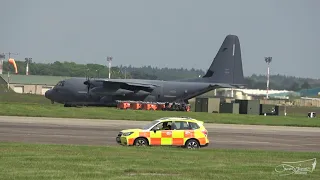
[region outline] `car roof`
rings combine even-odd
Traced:
[[[198,120],[197,120],[193,118],[189,117],[181,116],[183,117],[164,117],[157,120],[161,122],[168,121],[178,121],[176,120],[182,121],[197,122],[203,122]]]

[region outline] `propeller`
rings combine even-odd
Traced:
[[[89,69],[86,69],[86,82],[85,80],[84,84],[87,85],[87,97],[89,95],[90,87],[91,87],[91,83],[89,73]]]
[[[89,91],[91,86],[91,82],[89,77],[87,77],[87,79],[84,83],[86,86],[87,84],[87,94],[89,94]]]
[[[87,87],[87,98],[91,98],[92,94],[90,94],[90,89],[94,88],[95,86],[95,81],[91,81],[92,77],[90,78],[88,75],[86,78],[86,82],[85,80],[84,83]]]

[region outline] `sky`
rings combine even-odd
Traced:
[[[303,77],[320,78],[320,59],[318,55],[320,48],[320,0],[314,0],[214,0],[89,0],[0,0],[1,13],[0,20],[0,53],[14,52],[20,54],[11,56],[20,61],[27,57],[32,57],[34,62],[51,63],[55,61],[72,61],[78,63],[90,63],[107,64],[106,57],[111,55],[113,59],[112,65],[131,65],[137,67],[148,65],[160,67],[181,68],[193,68],[207,70],[220,47],[225,37],[229,34],[237,35],[240,40],[244,73],[245,77],[254,74],[266,74],[268,68],[263,57],[272,56],[269,73]]]

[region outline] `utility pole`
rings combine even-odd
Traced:
[[[269,93],[268,95],[269,87],[269,81],[270,71],[270,67],[269,66],[272,60],[272,57],[265,57],[265,61],[267,64],[267,99],[269,99]]]
[[[29,75],[29,63],[33,62],[32,61],[32,58],[25,58],[26,66],[26,75]]]
[[[107,59],[109,66],[109,80],[111,77],[111,64],[113,57],[112,56],[108,56]]]
[[[7,84],[8,86],[8,91],[10,88],[10,66],[8,62],[8,80]],[[9,52],[4,54],[8,54],[9,55],[8,59],[12,58],[11,57],[11,55],[17,55],[20,53],[13,53]]]
[[[1,54],[0,55],[0,74],[3,74],[3,63],[5,58],[5,54],[3,53]]]
[[[99,80],[100,76],[100,69],[98,69],[96,70],[97,74],[97,77]]]
[[[19,55],[19,53],[13,53],[9,52],[4,54],[8,54],[9,56],[8,60],[9,59],[11,58],[11,55]]]
[[[89,73],[90,69],[88,68],[86,68],[85,71],[85,76],[88,81],[90,78]]]

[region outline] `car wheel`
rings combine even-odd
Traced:
[[[148,146],[148,141],[144,138],[138,138],[134,141],[134,145],[137,146]]]
[[[185,145],[186,148],[191,149],[196,149],[200,148],[200,145],[198,141],[194,139],[191,139],[187,141]]]

